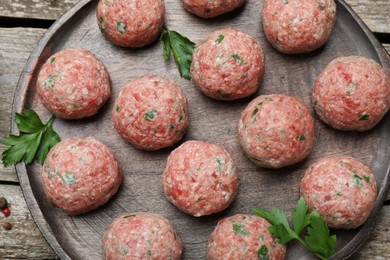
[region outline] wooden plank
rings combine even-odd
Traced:
[[[390,44],[385,43],[383,44],[382,44],[386,50],[389,55],[390,55]]]
[[[390,33],[390,1],[388,0],[345,0],[373,32]]]
[[[116,201],[111,201],[103,208],[77,219],[77,229],[73,224],[76,218],[62,214],[62,212],[47,203],[39,177],[40,167],[29,167],[26,173],[20,168],[20,178],[27,199],[37,220],[56,228],[54,234],[47,228],[45,234],[52,237],[49,241],[51,245],[61,244],[63,251],[59,248],[58,253],[74,258],[101,257],[100,245],[100,237],[112,220],[112,214],[104,216],[103,212],[130,211],[140,210],[157,212],[166,216],[174,223],[181,223],[175,228],[186,244],[184,259],[204,259],[207,236],[214,226],[217,219],[237,213],[248,212],[255,204],[267,209],[276,205],[285,210],[296,203],[296,198],[291,197],[291,193],[298,194],[299,182],[304,169],[316,158],[333,154],[352,154],[370,165],[377,156],[388,155],[388,146],[382,146],[386,150],[378,149],[378,145],[385,145],[385,142],[379,142],[378,138],[384,128],[378,128],[363,135],[335,131],[318,122],[317,146],[308,160],[294,168],[282,169],[279,174],[256,167],[243,156],[235,135],[236,125],[240,112],[246,104],[245,101],[233,103],[214,102],[201,95],[190,82],[180,79],[173,63],[166,65],[162,62],[161,44],[155,44],[148,47],[147,52],[142,50],[125,50],[117,48],[104,39],[97,27],[94,9],[96,1],[78,12],[78,16],[67,21],[63,27],[59,26],[66,16],[57,25],[57,30],[48,46],[43,46],[34,53],[33,60],[23,76],[20,95],[24,94],[28,102],[24,104],[16,99],[15,108],[31,107],[45,112],[34,91],[26,92],[22,89],[35,88],[35,78],[29,75],[37,75],[37,70],[50,54],[69,46],[77,46],[86,48],[96,53],[109,70],[113,84],[113,96],[116,96],[119,90],[128,80],[149,73],[153,67],[153,74],[162,75],[172,78],[182,86],[187,95],[190,105],[191,128],[186,140],[196,139],[222,144],[233,153],[238,169],[242,169],[245,177],[240,180],[241,189],[233,206],[223,213],[198,220],[179,213],[161,195],[161,170],[169,153],[168,149],[154,153],[141,152],[126,143],[113,133],[110,110],[113,106],[114,99],[110,99],[106,105],[95,119],[69,123],[64,120],[55,121],[55,125],[61,137],[91,135],[105,142],[115,153],[125,175],[124,181]],[[267,59],[273,61],[267,65],[260,93],[288,93],[302,98],[309,103],[312,82],[322,68],[333,58],[348,53],[358,53],[371,57],[376,57],[377,53],[369,46],[378,42],[369,43],[352,19],[346,19],[346,13],[341,12],[332,38],[326,48],[322,49],[320,56],[313,55],[300,59],[294,57],[281,55],[266,44],[264,38],[259,37],[266,53]],[[175,15],[166,17],[168,26],[173,24],[197,43],[210,31],[221,25],[210,21],[200,21],[184,12],[176,0],[165,1]],[[255,35],[261,35],[261,28],[248,23],[248,19],[256,17],[260,2],[251,1],[232,21],[227,21],[223,26],[234,26]],[[342,248],[355,235],[357,231],[339,233],[339,247]],[[289,256],[299,258],[299,253],[291,244]],[[368,222],[361,231],[360,238],[364,237],[372,223]],[[383,179],[384,171],[378,170],[378,180]],[[272,192],[279,196],[269,196],[269,187],[273,188]],[[281,83],[281,75],[287,78]],[[269,198],[260,202],[257,198]],[[292,193],[282,192],[288,189]],[[32,187],[34,194],[27,187]],[[382,168],[386,165],[378,163]],[[193,25],[190,29],[187,24]]]
[[[60,1],[44,0],[40,1],[28,0],[23,1],[7,0],[0,0],[0,17],[26,18],[45,19],[55,20],[73,5],[78,0],[68,0]],[[390,33],[390,14],[390,1],[386,0],[377,0],[373,1],[361,0],[346,0],[368,26],[371,30],[375,32]]]
[[[11,109],[15,90],[18,79],[27,59],[36,45],[38,41],[47,29],[19,28],[0,28],[0,76],[0,86],[0,139],[1,143],[5,137],[9,135],[10,131]],[[0,167],[0,181],[5,181],[18,182],[15,172],[14,167],[5,168],[1,162]],[[5,146],[1,144],[0,147],[0,154],[5,150]]]
[[[8,218],[0,217],[0,259],[57,259],[57,257],[41,234],[31,216],[24,199],[20,187],[16,185],[0,185],[0,197],[6,197],[10,204],[11,214]],[[2,228],[4,222],[10,222],[12,225],[12,229],[7,231]]]
[[[40,1],[28,0],[0,0],[0,16],[6,17],[19,18],[31,18],[49,20],[55,20],[63,14],[67,10],[75,4],[79,0],[68,0],[60,1],[44,0]]]
[[[360,250],[353,255],[350,259],[356,259],[360,260],[367,259],[387,259],[390,255],[390,234],[389,230],[390,224],[390,206],[387,205],[383,207],[380,213],[376,224],[368,237],[366,242],[363,245]]]

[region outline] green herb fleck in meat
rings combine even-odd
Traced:
[[[342,196],[341,192],[337,192],[336,195],[338,196]]]
[[[346,94],[350,96],[351,94],[352,93],[348,90],[347,92],[346,90]]]
[[[66,185],[69,186],[75,183],[76,179],[76,175],[74,174],[64,174],[63,177],[63,179]]]
[[[258,104],[260,107],[263,103],[264,102],[259,102]]]
[[[120,112],[120,106],[118,104],[116,107],[116,111],[119,112]]]
[[[124,34],[126,32],[126,28],[127,28],[126,24],[121,22],[117,22],[117,30],[120,34]]]
[[[183,120],[186,112],[184,109],[178,121],[181,123]]]
[[[364,180],[368,182],[370,181],[370,177],[366,175],[362,177],[364,178]]]
[[[56,57],[52,57],[50,61],[51,64],[55,62]]]
[[[215,42],[218,44],[222,42],[224,39],[224,35],[220,34],[222,35],[219,35]]]
[[[135,214],[129,214],[122,217],[124,218],[124,219],[132,217],[135,217],[137,215]]]
[[[282,3],[284,4],[288,4],[289,2],[290,1],[286,0]]]
[[[153,109],[148,112],[144,114],[144,117],[145,119],[150,121],[154,119],[157,114],[157,111],[154,109]]]
[[[241,64],[247,65],[246,64],[248,63],[246,62],[242,59],[243,58],[236,54],[233,54],[231,57],[235,60]]]
[[[127,255],[128,254],[128,250],[122,245],[119,245],[119,249],[120,251],[123,255]]]
[[[318,6],[323,7],[324,5],[324,3],[319,1],[317,1]]]
[[[45,81],[44,84],[44,86],[51,88],[54,88],[54,76],[50,75],[49,75]]]
[[[298,137],[300,141],[304,141],[306,138],[304,134],[303,134]]]
[[[262,245],[257,251],[258,256],[260,260],[269,260],[268,249],[266,245]]]
[[[359,119],[359,121],[364,121],[369,119],[369,115],[365,113],[363,113]]]
[[[258,141],[262,141],[264,139],[260,136],[258,136],[257,139]]]
[[[356,186],[360,186],[360,188],[363,184],[362,183],[362,178],[356,174],[354,174],[353,177],[353,182]]]
[[[147,252],[148,256],[149,256],[153,255],[152,254],[150,249],[149,248]]]
[[[169,126],[170,129],[174,129],[176,127],[171,123]]]
[[[149,239],[146,241],[148,245],[151,245],[152,244],[152,240]]]
[[[252,117],[256,115],[258,112],[259,110],[256,106],[251,115],[251,117]]]
[[[211,9],[205,9],[204,12],[206,13],[210,13],[211,11]]]
[[[221,172],[223,168],[224,164],[224,159],[223,159],[219,157],[218,158],[217,156],[216,161],[218,165],[220,173]]]
[[[266,97],[265,100],[269,101],[273,101],[273,99],[268,97]]]
[[[247,236],[251,234],[244,226],[243,224],[235,223],[233,223],[232,226],[234,234],[238,235]]]
[[[227,94],[222,92],[223,91],[218,90],[217,92],[222,98],[227,99],[231,97],[231,94]]]

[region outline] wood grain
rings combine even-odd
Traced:
[[[249,99],[231,103],[214,102],[200,94],[191,83],[179,78],[174,63],[163,64],[160,44],[155,44],[141,50],[126,50],[114,46],[103,37],[97,28],[94,10],[96,3],[91,2],[71,17],[71,12],[62,17],[33,53],[17,89],[22,95],[15,99],[14,111],[20,111],[26,107],[32,107],[46,118],[48,111],[39,103],[35,90],[35,81],[39,67],[51,54],[68,47],[83,47],[97,54],[110,71],[113,85],[113,97],[117,95],[119,90],[129,79],[150,73],[161,75],[175,80],[182,86],[190,101],[191,129],[184,140],[203,140],[222,145],[230,151],[242,174],[239,194],[236,200],[228,210],[210,217],[195,219],[180,212],[163,198],[160,184],[162,168],[170,149],[153,153],[139,152],[116,135],[112,126],[109,112],[114,104],[112,98],[96,117],[81,121],[70,121],[56,120],[54,126],[63,138],[80,135],[93,135],[113,149],[125,175],[124,183],[117,196],[102,208],[79,217],[68,216],[47,202],[39,177],[40,167],[33,165],[25,169],[19,164],[18,173],[28,203],[34,216],[50,243],[61,257],[82,259],[88,257],[101,258],[100,241],[102,235],[115,216],[124,211],[151,211],[165,215],[172,221],[186,246],[184,259],[204,259],[207,237],[219,219],[236,213],[249,212],[253,205],[268,209],[275,205],[289,212],[297,200],[299,183],[304,170],[316,159],[325,155],[350,154],[360,159],[374,169],[379,184],[385,180],[389,150],[385,140],[390,140],[386,127],[390,121],[386,120],[372,131],[363,134],[342,132],[331,129],[317,120],[317,145],[309,159],[298,165],[277,171],[258,169],[243,156],[236,138],[236,121]],[[249,17],[258,17],[260,2],[250,2],[242,9],[228,16],[211,21],[200,20],[184,12],[177,1],[167,0],[167,25],[177,28],[196,42],[200,41],[210,32],[222,27],[235,27],[246,31],[258,39],[266,52],[266,74],[258,94],[279,92],[301,97],[306,103],[310,105],[311,86],[318,72],[331,60],[341,55],[356,54],[372,57],[388,66],[389,60],[380,50],[380,46],[370,35],[366,36],[346,10],[339,6],[338,19],[331,39],[326,47],[309,55],[288,56],[277,53],[265,40],[260,26]],[[338,232],[338,250],[350,252],[344,246],[355,237],[354,245],[361,242],[357,239],[365,236],[375,218],[371,218],[360,230]],[[292,245],[287,255],[291,258],[306,257],[307,253]],[[375,210],[380,208],[385,195],[383,192]],[[269,186],[273,189],[277,196],[269,196]],[[192,24],[191,29],[185,24]],[[270,199],[259,200],[266,197]]]
[[[9,203],[9,206],[11,210],[11,215],[7,218],[0,217],[0,259],[48,259],[57,259],[57,257],[42,236],[31,216],[24,199],[23,195],[19,186],[13,185],[5,185],[0,184],[0,197],[6,197]],[[11,230],[7,231],[2,228],[3,222],[10,222],[13,226]]]
[[[62,1],[44,0],[39,1],[29,0],[18,1],[12,0],[0,0],[0,17],[10,17],[44,19],[54,20],[59,18],[62,14],[77,2],[77,0],[66,0]],[[390,5],[388,0],[373,0],[369,1],[365,0],[348,0],[346,1],[365,22],[372,31],[384,33],[390,33],[390,15],[389,17],[390,9]],[[249,0],[250,2],[255,0]]]
[[[63,13],[74,5],[78,0],[42,0],[38,1],[30,0],[17,1],[13,0],[0,0],[0,17],[25,18],[29,18],[49,20],[55,20],[59,18]]]
[[[46,29],[20,28],[0,28],[0,76],[1,93],[0,98],[0,154],[4,151],[5,147],[2,143],[5,137],[9,135],[11,122],[11,111],[16,85],[22,70],[29,56],[40,38],[46,31]],[[0,166],[0,181],[18,182],[15,172],[14,167],[5,168],[2,163]]]
[[[10,120],[11,116],[10,111],[17,80],[28,56],[42,34],[46,30],[25,28],[0,28],[0,98],[2,102],[0,102],[0,141],[9,133]],[[19,186],[0,184],[0,196],[12,197],[12,204],[18,205],[16,208],[12,207],[13,212],[9,220],[13,222],[15,228],[13,230],[6,232],[2,230],[0,224],[0,258],[23,259],[31,258],[34,259],[54,259],[55,255],[40,234],[28,210],[21,192]],[[384,206],[381,212],[377,223],[365,244],[351,259],[385,259],[390,255],[389,246],[390,206]],[[4,11],[7,7],[7,3],[14,5],[16,14],[10,13],[9,16],[14,17],[39,18],[39,14],[42,13],[42,8],[49,8],[50,12],[43,11],[46,15],[40,15],[41,19],[57,19],[51,14],[56,14],[57,17],[73,4],[68,1],[57,1],[63,10],[48,5],[55,4],[56,1],[36,1],[29,3],[31,0],[21,1],[8,1],[0,0],[0,16],[4,16]],[[7,181],[18,182],[13,168],[4,168],[0,164],[0,181]],[[379,1],[365,1],[359,0],[362,7],[378,2]],[[389,18],[387,12],[377,19],[382,22]],[[372,9],[364,8],[360,8],[361,13],[367,12],[372,13]],[[24,9],[26,11],[17,11],[18,5],[23,6],[20,10]],[[390,48],[390,44],[384,44],[389,53]],[[375,23],[376,16],[371,14],[366,17],[373,17]],[[385,2],[384,10],[390,4]],[[348,0],[349,4],[355,1]],[[390,199],[390,192],[387,197]],[[11,240],[6,239],[11,236]],[[138,183],[142,184],[141,179]],[[23,227],[21,231],[19,227]]]

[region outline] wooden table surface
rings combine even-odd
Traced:
[[[11,108],[17,81],[27,59],[40,38],[54,21],[74,4],[77,0],[66,0],[62,1],[54,0],[0,0],[0,141],[10,134],[11,114]],[[13,167],[5,168],[0,163],[0,197],[4,196],[8,199],[12,213],[10,217],[5,218],[0,213],[0,259],[56,259],[57,257],[39,231],[26,205],[15,171]],[[390,54],[390,0],[346,0],[373,32]],[[370,235],[358,252],[353,255],[352,259],[390,259],[390,194],[389,192],[376,224]],[[2,226],[5,221],[12,223],[13,227],[10,231],[3,230]],[[0,143],[0,152],[4,152],[5,146]]]

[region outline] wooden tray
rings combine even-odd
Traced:
[[[238,213],[250,213],[253,206],[270,210],[274,205],[287,212],[289,218],[299,195],[299,184],[305,170],[315,160],[326,155],[350,155],[355,156],[373,169],[379,188],[379,194],[373,213],[365,224],[359,229],[333,231],[338,235],[336,259],[348,257],[359,247],[373,226],[389,188],[390,128],[390,113],[371,131],[361,133],[336,131],[323,124],[313,112],[316,120],[316,146],[307,160],[294,166],[279,170],[267,170],[255,167],[243,154],[237,139],[237,124],[241,111],[252,98],[233,102],[218,102],[201,95],[191,82],[180,78],[173,60],[164,65],[162,48],[160,42],[143,49],[135,50],[116,47],[103,37],[98,28],[95,15],[97,1],[81,0],[55,23],[42,38],[30,57],[19,80],[13,106],[13,114],[27,108],[34,108],[45,120],[51,114],[39,103],[35,85],[38,72],[41,66],[50,55],[68,47],[83,47],[93,52],[107,67],[111,75],[113,90],[112,97],[96,116],[88,119],[73,121],[55,120],[54,128],[62,138],[74,136],[95,136],[113,150],[125,175],[124,182],[117,195],[104,206],[87,214],[70,217],[47,201],[40,179],[41,166],[34,164],[26,167],[22,162],[15,167],[28,206],[39,228],[55,252],[63,259],[102,259],[101,238],[106,229],[116,216],[124,212],[145,211],[159,213],[169,218],[185,244],[184,259],[205,259],[207,239],[220,219]],[[118,135],[111,122],[111,109],[121,87],[131,79],[146,74],[162,75],[175,81],[182,86],[190,102],[190,128],[184,140],[203,140],[222,145],[232,154],[240,173],[239,193],[234,203],[224,212],[207,217],[195,218],[184,214],[166,200],[162,193],[161,178],[167,157],[173,148],[155,152],[143,152],[135,149]],[[198,43],[214,30],[229,27],[237,28],[247,32],[259,40],[266,54],[266,71],[262,85],[257,94],[283,93],[299,97],[310,106],[311,87],[317,75],[334,58],[353,54],[370,57],[382,64],[389,72],[390,60],[383,48],[364,24],[344,1],[337,1],[337,21],[331,38],[325,47],[311,54],[290,56],[277,53],[267,42],[261,29],[260,16],[262,1],[251,0],[242,8],[221,18],[209,20],[202,20],[184,11],[179,0],[166,0],[166,24],[170,29],[179,31]],[[289,244],[287,259],[310,259],[314,256],[297,244]],[[12,133],[18,133],[16,124],[12,124]]]

